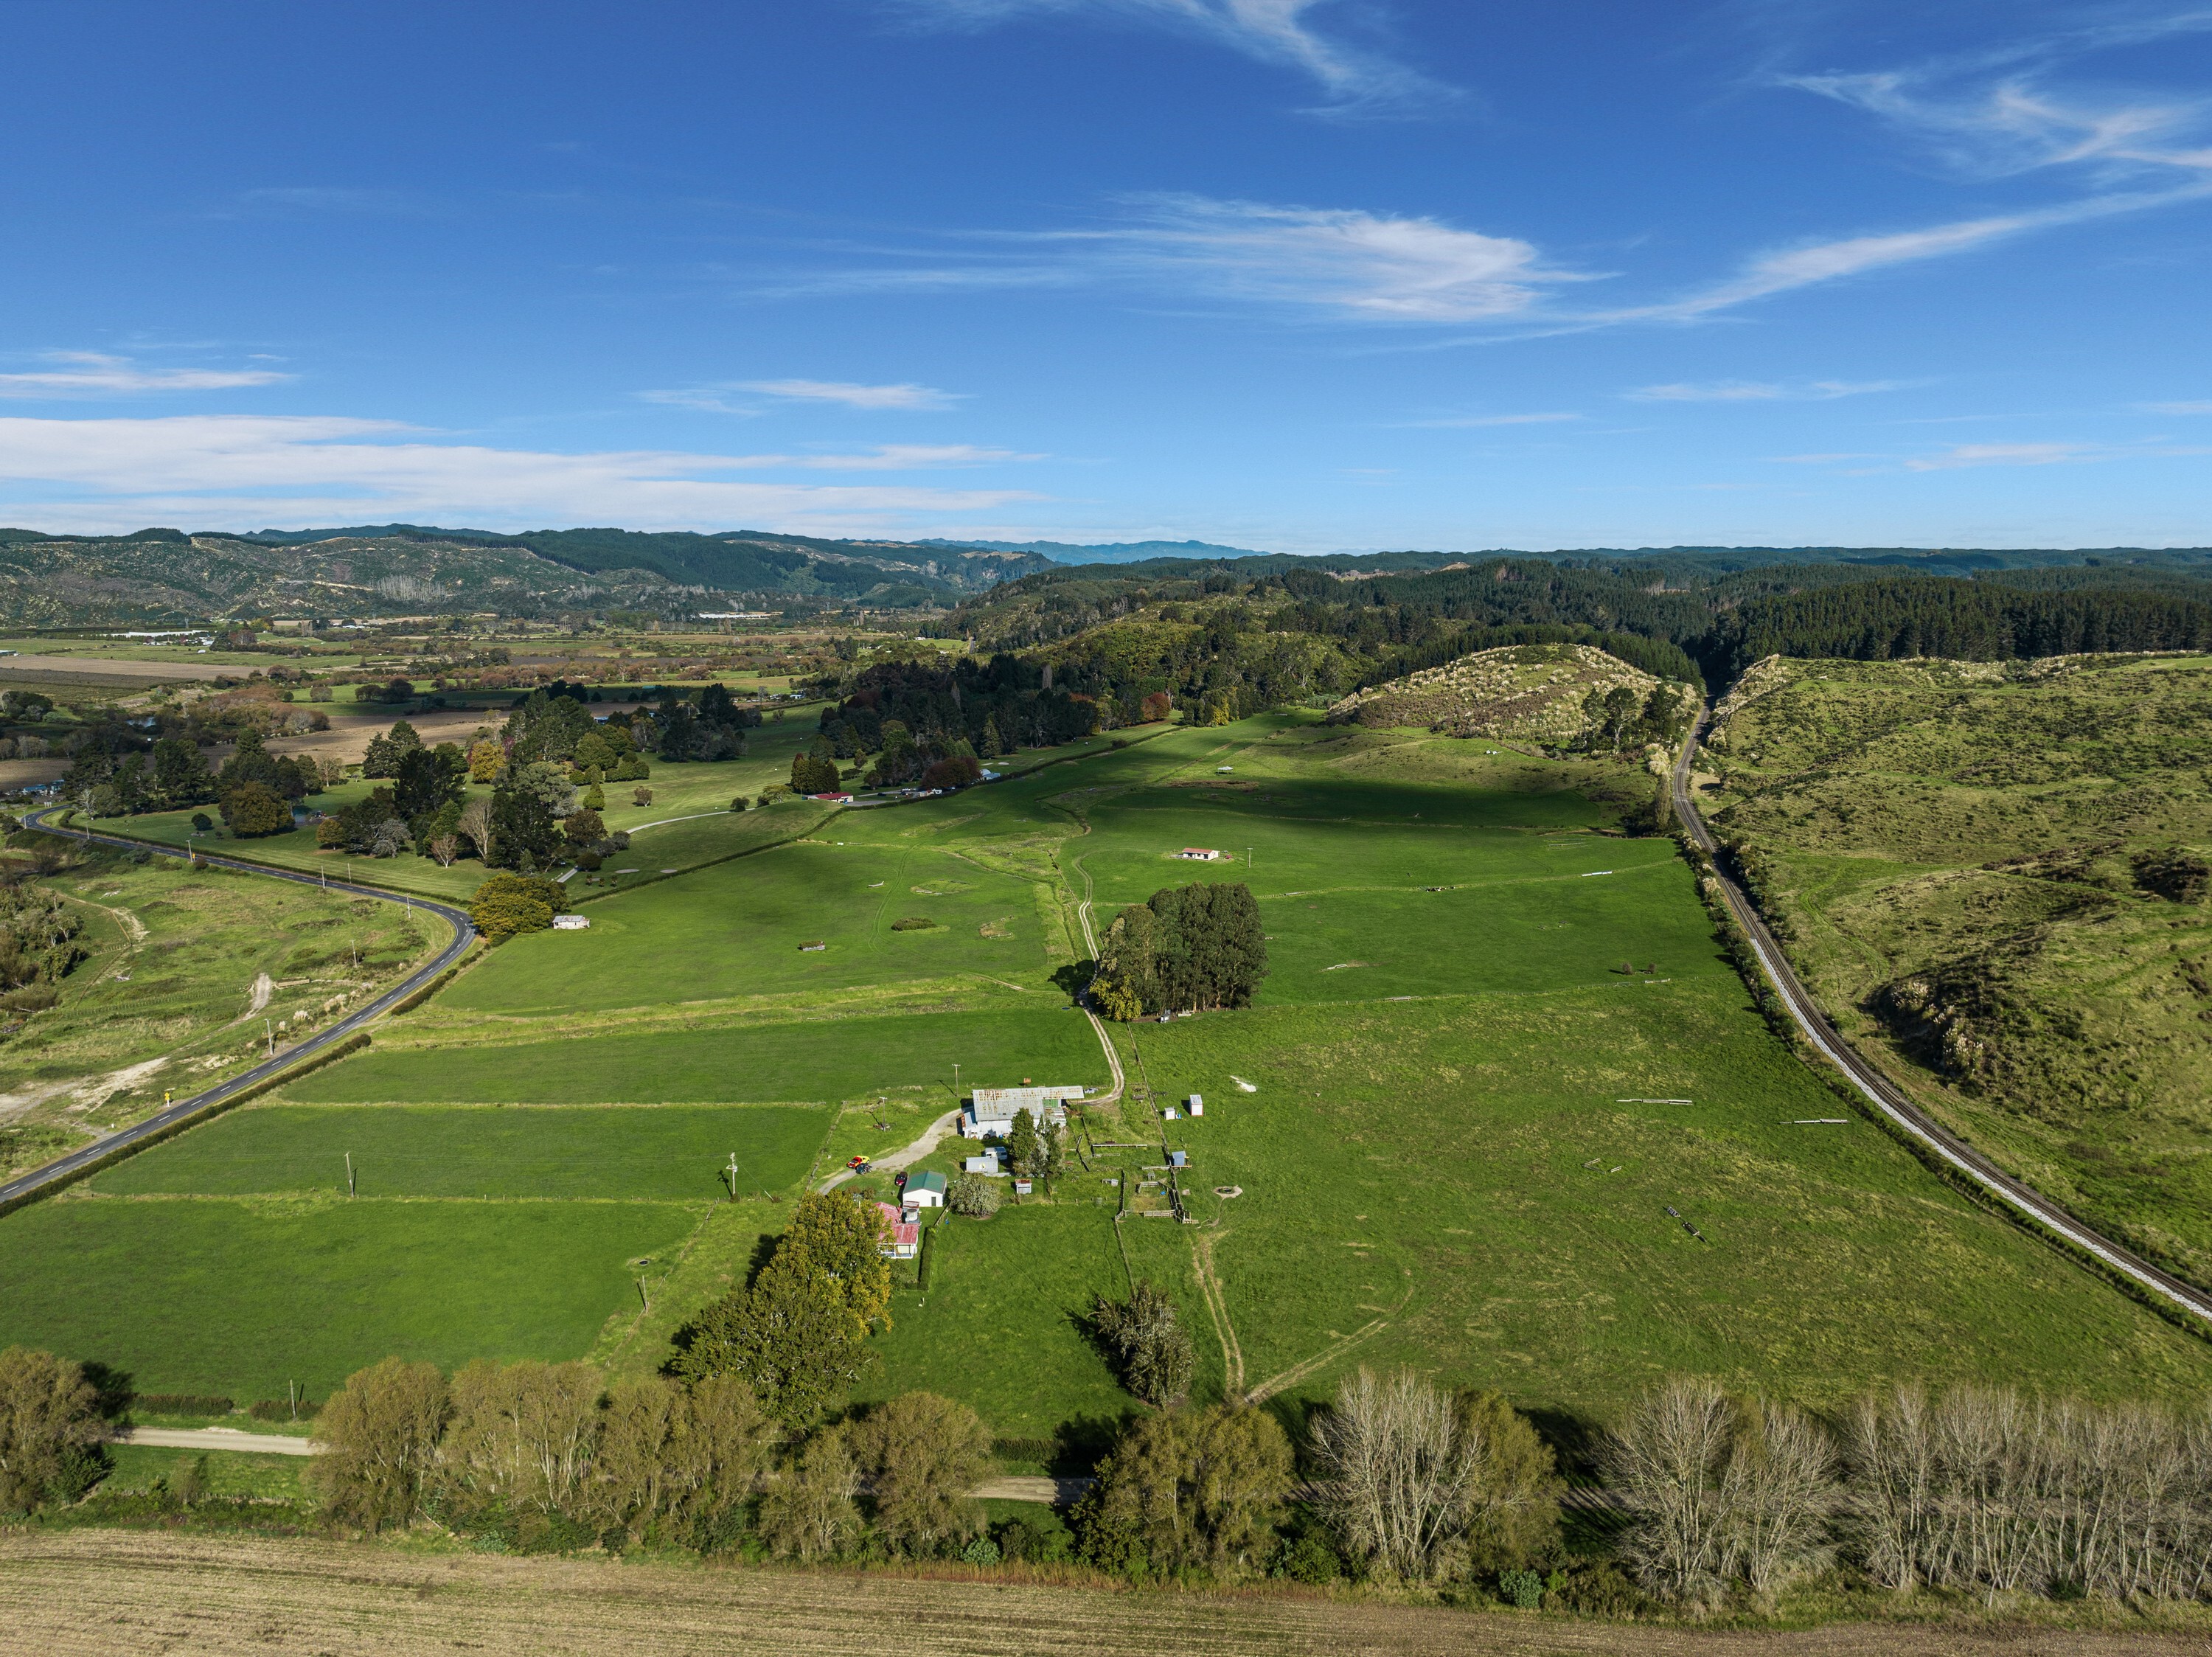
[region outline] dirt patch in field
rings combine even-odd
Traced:
[[[841,1654],[879,1647],[893,1628],[898,1650],[917,1654],[1077,1653],[1120,1657],[1178,1651],[1251,1656],[1463,1654],[1516,1657],[1616,1654],[1627,1657],[1944,1657],[1988,1650],[2017,1657],[2158,1657],[2205,1650],[2203,1633],[2096,1632],[1977,1625],[1847,1625],[1782,1633],[1730,1632],[1573,1621],[1530,1614],[1348,1604],[1306,1594],[1220,1595],[913,1579],[883,1572],[781,1570],[421,1554],[379,1546],[302,1540],[246,1540],[88,1530],[0,1537],[0,1651],[68,1654],[316,1652],[331,1654],[623,1652],[635,1657],[694,1654]]]
[[[332,715],[329,731],[272,737],[268,743],[270,752],[288,755],[311,754],[319,759],[352,765],[363,761],[369,740],[387,732],[401,715],[396,712],[360,716],[332,713],[329,704],[303,704]],[[477,710],[448,709],[403,716],[428,746],[451,740],[465,749],[480,726],[496,729],[505,721],[505,710]]]

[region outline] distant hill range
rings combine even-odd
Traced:
[[[72,536],[0,528],[0,625],[25,626],[173,626],[244,616],[361,618],[398,615],[489,613],[522,618],[629,611],[675,621],[719,610],[861,606],[878,609],[964,608],[957,624],[999,634],[975,604],[1068,609],[1046,592],[1075,583],[1086,606],[1103,594],[1228,574],[1237,581],[1419,578],[1465,583],[1477,570],[1542,568],[1581,582],[1575,572],[1613,571],[1612,582],[1646,594],[1703,588],[1757,571],[1789,588],[1910,574],[2018,579],[2008,572],[2047,571],[2058,584],[2196,585],[2212,572],[2212,549],[2000,550],[1903,548],[1635,548],[1545,552],[1410,551],[1300,555],[1261,552],[1197,540],[1110,543],[831,539],[762,531],[706,533],[586,527],[509,533],[391,522],[312,530],[193,533],[157,527],[116,536]],[[1521,618],[1614,627],[1623,612],[1616,602],[1611,612]]]
[[[1272,556],[1255,551],[1195,540],[1173,541],[1151,540],[1130,543],[1073,544],[1046,540],[1018,542],[983,540],[963,541],[929,539],[918,542],[918,545],[1038,555],[1060,565],[1127,564],[1166,559],[1233,559]]]
[[[408,614],[494,613],[519,618],[623,610],[676,619],[722,609],[858,604],[886,609],[951,606],[1009,579],[1054,568],[1038,554],[751,533],[713,535],[588,528],[508,534],[394,523],[320,530],[186,533],[161,528],[110,537],[73,537],[0,528],[0,624],[21,626],[169,625],[244,616],[357,618]]]

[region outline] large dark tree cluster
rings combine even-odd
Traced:
[[[948,667],[919,661],[875,663],[833,689],[843,693],[821,716],[822,731],[836,759],[881,754],[874,779],[888,784],[919,782],[930,765],[950,758],[988,761],[1024,747],[1052,746],[1088,735],[1099,728],[1102,715],[1096,701],[1055,684],[1053,668],[1002,652],[986,661],[963,659]]]
[[[1127,907],[1112,923],[1103,941],[1092,993],[1103,1010],[1122,1020],[1166,1012],[1245,1007],[1267,972],[1264,934],[1256,903],[1243,883],[1200,882],[1156,892],[1145,905]]]

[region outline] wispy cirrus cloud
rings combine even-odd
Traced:
[[[747,415],[760,412],[757,407],[729,400],[732,393],[750,393],[781,401],[832,404],[862,411],[936,411],[952,408],[968,394],[951,393],[915,383],[882,385],[797,379],[718,382],[688,387],[651,390],[638,393],[642,400],[713,412]]]
[[[0,397],[19,399],[134,395],[149,393],[233,389],[270,385],[291,378],[288,374],[264,369],[229,369],[145,367],[125,356],[85,351],[48,351],[33,359],[48,366],[34,369],[0,373]]]
[[[1317,83],[1328,101],[1320,112],[1339,115],[1402,113],[1451,103],[1464,95],[1411,68],[1382,49],[1357,45],[1319,26],[1319,15],[1328,10],[1374,31],[1382,20],[1379,9],[1361,0],[890,0],[894,11],[915,21],[979,28],[1024,17],[1065,18],[1153,25],[1211,40],[1254,59],[1297,70]]]
[[[2109,451],[2100,445],[2077,442],[2002,442],[1957,445],[1935,454],[1912,457],[1903,461],[1907,470],[1920,472],[1995,466],[2034,466],[2072,463],[2106,457]]]
[[[1037,239],[1062,244],[1101,275],[1115,274],[1206,290],[1220,296],[1382,322],[1460,323],[1514,316],[1530,311],[1547,289],[1587,277],[1547,265],[1528,241],[1460,228],[1431,216],[1275,204],[1176,194],[1132,198],[1133,224],[1093,230],[1048,233]]]
[[[2212,399],[2142,403],[2135,406],[2140,412],[2173,416],[2193,416],[2212,414]]]
[[[1539,411],[1534,412],[1453,416],[1416,421],[1396,423],[1401,429],[1469,429],[1555,423],[1581,420],[1583,417],[1578,413],[1567,411]]]
[[[1631,400],[1665,402],[1715,402],[1822,401],[1891,391],[1920,382],[1904,381],[1822,381],[1797,383],[1734,381],[1695,383],[1683,382],[1648,386],[1622,393]]]
[[[652,527],[728,527],[769,522],[844,533],[949,513],[972,513],[1046,497],[1018,489],[944,489],[908,483],[853,484],[732,478],[732,472],[914,472],[1024,460],[1010,452],[954,446],[889,446],[851,454],[722,454],[673,451],[552,452],[490,447],[392,422],[324,417],[198,416],[137,419],[0,418],[0,509],[23,519],[71,528],[125,527],[145,521],[264,525],[403,519],[423,522],[458,519],[520,528],[551,521],[619,522]]]

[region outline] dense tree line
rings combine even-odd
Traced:
[[[1768,655],[1883,661],[1922,656],[1990,661],[2093,652],[2204,649],[2212,645],[2212,605],[2200,600],[2139,592],[2091,589],[2028,593],[1992,582],[1917,579],[1881,581],[1764,599],[1717,619],[1701,646],[1705,659],[1729,679]]]
[[[2212,643],[2212,592],[2196,573],[2090,564],[2072,569],[1899,574],[1895,560],[1791,564],[1691,557],[1540,559],[1507,556],[1468,558],[1465,567],[1341,579],[1320,567],[1283,567],[1261,560],[1046,572],[1010,583],[956,612],[952,626],[1060,663],[1062,684],[1115,709],[1151,689],[1166,689],[1191,709],[1208,696],[1240,714],[1379,683],[1479,649],[1516,643],[1589,643],[1662,678],[1721,686],[1764,654],[1888,659],[1923,654],[1983,660],[2091,651],[2203,648]],[[1326,642],[1339,654],[1334,661],[1291,648],[1298,635]],[[1164,639],[1143,612],[1194,624]]]
[[[1103,1012],[1125,1020],[1162,1012],[1245,1007],[1267,971],[1263,928],[1255,901],[1243,883],[1200,882],[1156,892],[1145,905],[1126,907],[1106,930],[1091,993]]]
[[[878,755],[868,780],[883,786],[919,783],[930,766],[951,758],[985,763],[1026,747],[1053,746],[1088,735],[1101,727],[1101,712],[1096,701],[1055,685],[1054,667],[1001,653],[985,661],[965,657],[950,663],[902,660],[877,663],[819,687],[836,699],[819,717],[827,758],[853,760]]]

